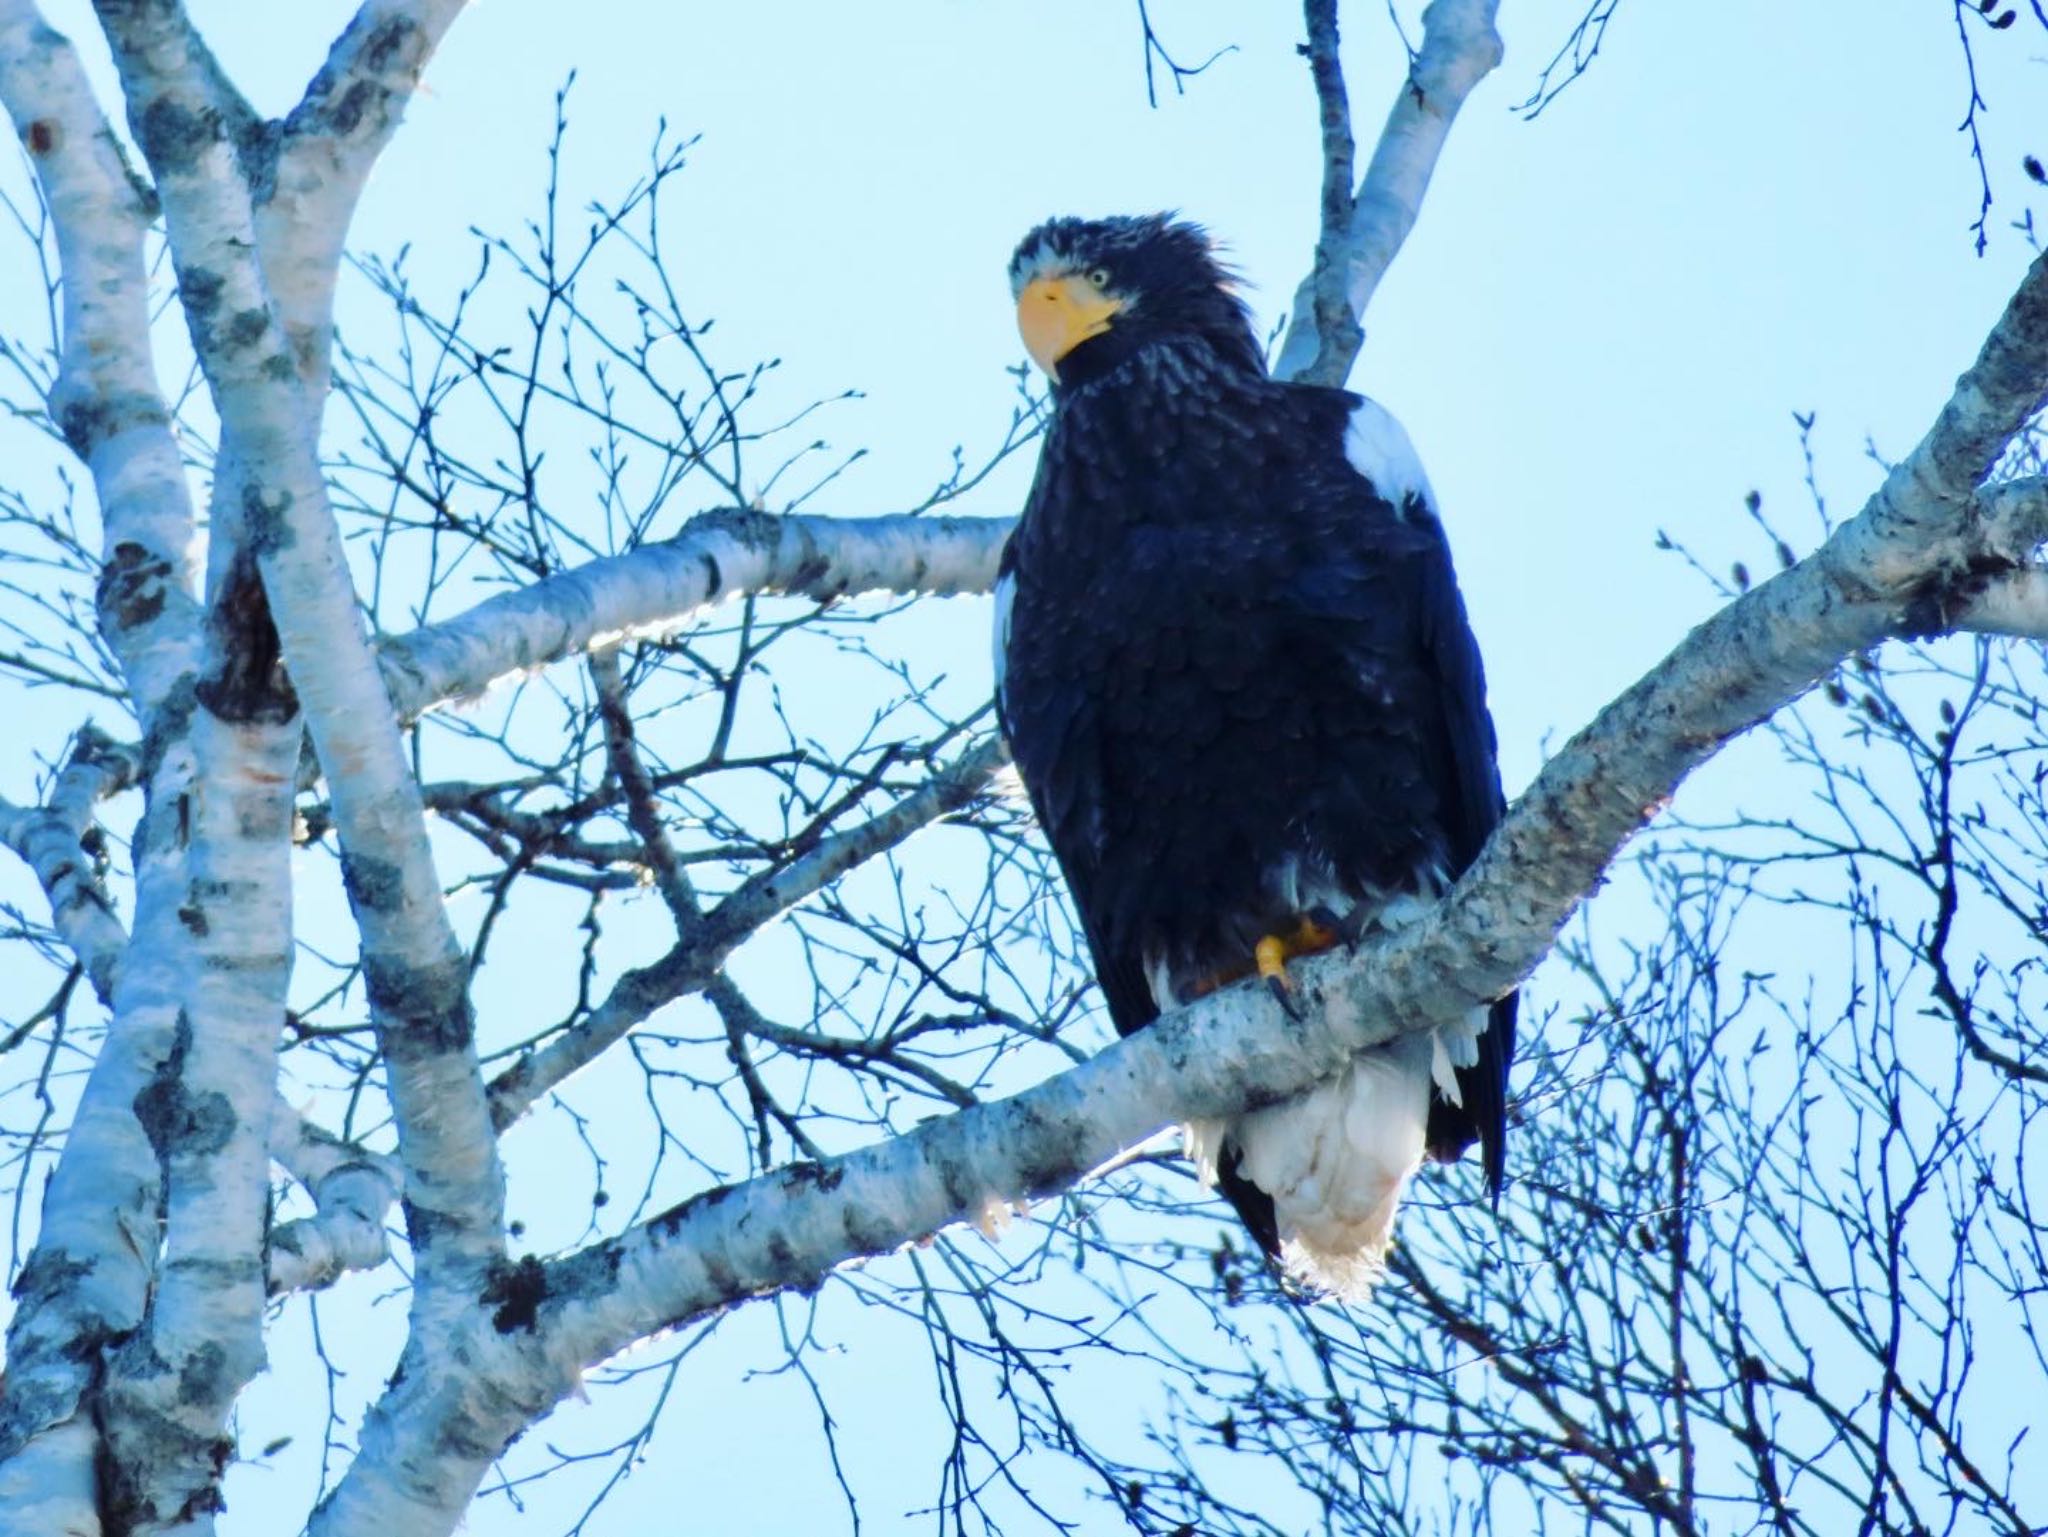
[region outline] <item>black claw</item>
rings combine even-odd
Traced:
[[[1266,979],[1269,990],[1289,1019],[1297,1023],[1302,1022],[1303,1016],[1295,1000],[1290,986],[1284,977],[1272,976]]]

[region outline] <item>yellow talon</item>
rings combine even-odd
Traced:
[[[1258,940],[1254,950],[1254,962],[1248,973],[1262,977],[1284,1004],[1292,988],[1285,971],[1286,962],[1293,958],[1318,954],[1335,947],[1342,937],[1339,933],[1302,915],[1291,933],[1268,935]],[[1241,966],[1210,973],[1182,989],[1182,1001],[1191,1001],[1248,976],[1247,968]]]
[[[1321,953],[1335,946],[1340,938],[1336,933],[1305,916],[1299,919],[1293,933],[1286,935],[1267,935],[1256,943],[1254,955],[1256,973],[1281,992],[1292,991],[1285,973],[1285,964],[1289,959]]]
[[[1269,935],[1259,940],[1255,948],[1255,967],[1258,975],[1284,990],[1290,988],[1285,973],[1285,963],[1290,954],[1289,941],[1279,936]]]

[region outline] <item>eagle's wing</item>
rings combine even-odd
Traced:
[[[1459,875],[1477,856],[1504,813],[1504,799],[1498,774],[1496,733],[1486,707],[1483,669],[1432,492],[1404,431],[1384,409],[1362,397],[1353,407],[1344,447],[1351,466],[1399,516],[1400,537],[1387,541],[1381,519],[1354,525],[1374,548],[1354,547],[1353,559],[1376,562],[1394,553],[1408,568],[1401,586],[1412,604],[1405,617],[1423,671],[1433,684],[1414,701],[1431,781],[1436,786],[1451,876]],[[1492,1005],[1475,1062],[1457,1069],[1462,1106],[1435,1098],[1428,1127],[1431,1153],[1452,1160],[1478,1140],[1489,1186],[1497,1192],[1503,1175],[1507,1077],[1515,1042],[1517,995],[1512,992]]]
[[[1459,874],[1474,860],[1503,815],[1504,801],[1497,768],[1495,731],[1486,707],[1480,656],[1454,579],[1447,546],[1424,591],[1422,606],[1423,637],[1438,680],[1439,730],[1450,792],[1445,795],[1451,846]],[[1433,1104],[1429,1128],[1431,1152],[1441,1159],[1455,1159],[1476,1139],[1480,1144],[1488,1187],[1498,1193],[1504,1173],[1507,1076],[1515,1045],[1518,994],[1511,992],[1491,1005],[1489,1022],[1478,1043],[1478,1061],[1456,1070],[1463,1105],[1452,1105],[1439,1097]]]
[[[1019,580],[1013,544],[1004,550],[995,587],[994,661],[997,711],[1020,776],[1029,792],[1034,812],[1056,850],[1095,965],[1097,980],[1119,1034],[1128,1035],[1154,1020],[1159,1012],[1140,960],[1129,947],[1112,944],[1100,930],[1094,882],[1099,868],[1101,841],[1095,831],[1107,817],[1101,799],[1107,783],[1099,765],[1086,760],[1096,733],[1082,716],[1089,707],[1078,689],[1067,691],[1064,698],[1044,697],[1032,700],[1034,730],[1014,731],[1007,687],[1010,618]]]

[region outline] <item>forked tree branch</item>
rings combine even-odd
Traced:
[[[366,639],[316,451],[321,392],[307,385],[281,316],[272,303],[256,224],[255,188],[229,132],[233,119],[214,96],[207,58],[178,6],[131,7],[100,0],[100,10],[143,150],[157,176],[193,342],[223,420],[216,526],[243,539],[258,558],[282,650],[331,786],[349,896],[362,935],[365,972],[408,1172],[407,1208],[418,1264],[415,1311],[436,1307],[445,1265],[453,1293],[470,1293],[503,1251],[502,1179],[484,1105],[461,949],[444,908],[415,779]],[[336,169],[366,175],[370,160],[358,154]],[[339,183],[325,194],[351,204],[358,187]]]
[[[1424,13],[1424,40],[1389,114],[1355,196],[1349,186],[1353,147],[1348,99],[1338,52],[1337,0],[1305,0],[1309,58],[1319,106],[1324,165],[1318,236],[1309,272],[1299,288],[1274,372],[1283,377],[1331,386],[1345,383],[1364,339],[1360,323],[1380,280],[1412,230],[1455,118],[1474,87],[1501,62],[1502,46],[1494,24],[1499,0],[1433,0]]]

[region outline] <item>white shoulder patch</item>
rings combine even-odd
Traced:
[[[1000,706],[1006,672],[1007,652],[1010,637],[1011,617],[1016,588],[1015,573],[1007,573],[1000,577],[994,588],[993,656],[995,691]]]
[[[1351,417],[1345,439],[1345,450],[1348,460],[1398,511],[1409,496],[1414,494],[1435,511],[1435,501],[1422,465],[1404,429],[1388,411],[1370,398],[1361,398]]]

